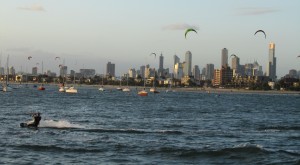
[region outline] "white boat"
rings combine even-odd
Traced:
[[[100,86],[99,91],[105,91],[105,90],[102,86],[101,88]]]
[[[103,84],[103,79],[104,75],[102,75],[102,84],[100,88],[97,90],[101,91],[105,91]]]
[[[10,88],[8,84],[9,76],[9,66],[8,68],[9,54],[7,57],[7,62],[6,67],[7,71],[5,83],[1,86],[3,86],[2,89],[3,92],[11,92],[12,90],[11,86]]]
[[[59,92],[66,92],[65,88],[63,87],[65,86],[61,86],[60,88],[59,86]]]
[[[71,87],[66,89],[65,92],[68,93],[77,93],[78,92],[76,88],[75,87],[75,74],[74,72],[74,77],[73,86],[71,86]]]
[[[121,91],[126,92],[130,92],[130,89],[128,85],[128,74],[127,76],[127,87],[123,88],[123,90]]]
[[[125,88],[121,91],[126,92],[130,92],[130,88],[128,87]]]
[[[69,88],[64,91],[67,93],[77,93],[78,92],[76,88],[72,86],[72,87]]]

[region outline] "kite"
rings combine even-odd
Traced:
[[[57,58],[60,59],[60,57],[55,57],[55,61]]]
[[[28,59],[29,60],[33,57],[31,56],[29,56]]]
[[[254,35],[256,35],[256,33],[261,32],[265,35],[265,39],[266,37],[266,33],[262,30],[257,30]]]
[[[196,33],[198,32],[194,29],[190,28],[186,30],[185,33],[185,39],[187,35],[187,34],[192,31]]]
[[[152,53],[151,52],[150,57],[152,54],[155,55],[155,59],[156,57],[156,53]]]

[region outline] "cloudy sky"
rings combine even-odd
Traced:
[[[70,69],[93,68],[98,73],[104,72],[105,64],[110,61],[116,64],[116,71],[118,75],[122,74],[130,68],[138,68],[146,63],[158,67],[158,60],[149,55],[153,52],[157,54],[163,53],[165,61],[165,67],[172,67],[173,55],[178,55],[184,62],[184,53],[191,50],[193,57],[192,65],[199,65],[201,69],[208,63],[215,63],[215,68],[219,68],[221,61],[221,49],[228,48],[229,54],[235,54],[240,58],[241,64],[252,62],[256,60],[262,65],[265,72],[268,59],[268,44],[273,41],[276,45],[277,69],[278,76],[282,76],[292,69],[300,70],[300,58],[296,58],[300,53],[299,39],[300,35],[300,0],[281,0],[0,0],[0,50],[2,54],[1,66],[6,64],[6,55],[10,54],[9,63],[17,69],[25,71],[43,61],[44,71],[49,69],[57,73],[59,64],[65,63]],[[183,31],[190,26],[198,30],[197,34],[190,33],[185,40]],[[267,39],[261,33],[254,36],[255,30],[263,29],[267,34]],[[31,60],[27,60],[27,56],[32,56]],[[60,59],[55,60],[58,55]]]

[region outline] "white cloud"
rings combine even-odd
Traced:
[[[34,4],[30,6],[27,6],[19,7],[17,8],[21,10],[34,11],[45,11],[44,7],[38,4]]]
[[[237,15],[261,15],[271,13],[278,12],[281,10],[269,8],[238,8],[240,9],[236,9],[238,10]]]
[[[192,28],[196,30],[199,30],[199,27],[195,25],[191,25],[183,23],[178,23],[180,24],[171,24],[163,27],[162,29],[165,30],[184,30],[190,28]]]

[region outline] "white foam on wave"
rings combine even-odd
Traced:
[[[234,146],[234,148],[256,148],[263,149],[263,146],[258,144],[252,144],[248,142],[244,143],[242,143]]]
[[[42,120],[39,125],[39,127],[44,127],[59,128],[83,128],[85,127],[78,124],[73,124],[68,121],[64,120],[57,120],[59,121],[51,120]]]

